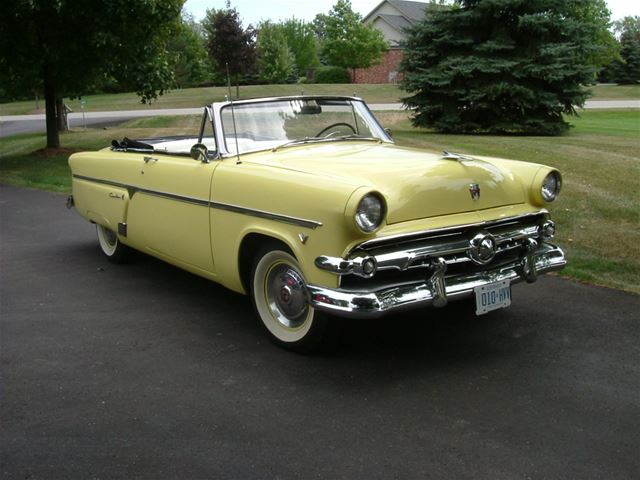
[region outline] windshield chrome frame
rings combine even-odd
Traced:
[[[363,99],[359,97],[322,95],[302,95],[298,96],[271,97],[243,100],[238,100],[212,103],[211,107],[213,114],[213,124],[218,150],[218,155],[223,158],[230,157],[237,157],[237,153],[231,152],[227,149],[222,122],[222,110],[228,107],[230,108],[241,105],[267,103],[274,102],[304,100],[337,100],[349,102],[358,102],[370,116],[377,134],[381,142],[394,144],[395,143],[382,126]],[[241,152],[239,155],[268,151],[271,148]],[[334,141],[340,141],[338,137]]]

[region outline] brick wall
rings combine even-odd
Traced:
[[[352,83],[369,84],[396,83],[401,80],[401,76],[398,72],[400,63],[403,57],[403,53],[402,49],[396,48],[388,50],[383,60],[380,64],[374,66],[366,69],[356,69],[352,79]]]

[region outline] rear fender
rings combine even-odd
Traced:
[[[75,207],[79,214],[88,220],[110,229],[115,232],[118,232],[118,223],[126,224],[127,213],[130,197],[128,190],[126,188],[93,182],[77,178],[73,178],[73,195]]]

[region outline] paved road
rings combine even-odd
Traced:
[[[324,355],[306,357],[284,352],[268,342],[255,321],[246,298],[143,255],[127,266],[112,266],[100,257],[92,226],[64,207],[63,195],[0,186],[1,376],[0,437],[0,471],[6,479],[140,478],[149,479],[233,478],[462,479],[636,479],[640,468],[640,297],[548,277],[531,286],[515,285],[513,308],[476,318],[459,306],[445,311],[424,311],[379,321],[348,322]]]
[[[114,126],[135,118],[155,116],[197,115],[202,113],[202,108],[156,109],[149,109],[125,111],[97,112],[86,112],[84,121],[81,113],[75,112],[69,115],[70,128],[80,128],[85,124],[92,127]],[[0,116],[0,137],[23,133],[46,132],[45,117],[42,113],[32,115],[14,115]],[[607,100],[603,101],[587,101],[585,105],[586,109],[640,108],[640,100]],[[403,109],[401,103],[370,104],[372,111],[390,111]]]

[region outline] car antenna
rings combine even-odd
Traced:
[[[239,152],[238,139],[236,123],[235,119],[234,106],[231,94],[231,83],[230,79],[229,66],[227,61],[226,65],[227,81],[228,93],[227,97],[230,103],[234,133],[235,140],[236,154],[237,159],[235,164],[237,165],[242,163],[240,159]]]

